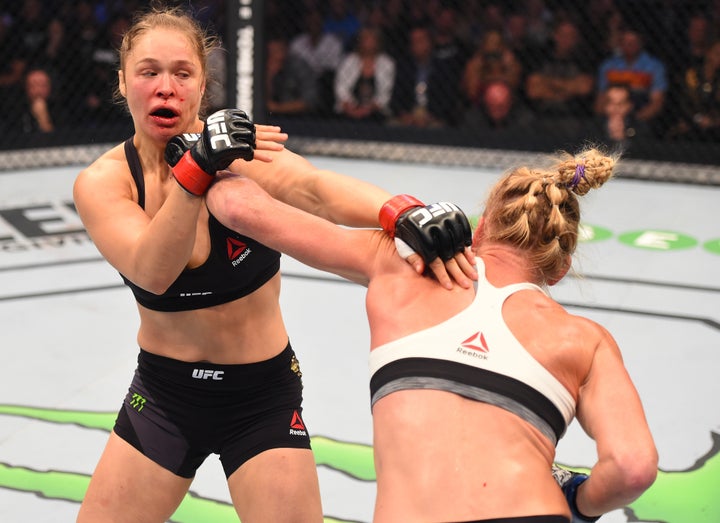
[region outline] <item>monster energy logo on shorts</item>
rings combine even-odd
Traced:
[[[136,393],[132,393],[132,398],[130,402],[131,407],[139,412],[143,409],[145,402],[146,404],[146,399],[142,396]]]

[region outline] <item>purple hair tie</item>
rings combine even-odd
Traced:
[[[577,187],[580,182],[585,176],[585,166],[584,162],[582,163],[578,163],[576,166],[575,172],[572,180],[569,185],[570,188],[573,189]]]

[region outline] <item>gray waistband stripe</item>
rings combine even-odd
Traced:
[[[441,390],[457,394],[467,398],[496,406],[515,414],[535,427],[551,441],[553,445],[557,445],[557,439],[554,432],[548,423],[532,411],[516,401],[496,393],[476,387],[441,378],[423,377],[402,377],[389,382],[383,385],[372,395],[371,402],[372,407],[380,399],[396,391],[419,389]]]

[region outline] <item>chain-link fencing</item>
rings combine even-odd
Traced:
[[[366,156],[407,161],[474,165],[505,164],[514,155],[576,150],[588,142],[623,151],[633,176],[718,184],[720,164],[720,2],[713,0],[684,1],[650,0],[466,0],[446,1],[276,0],[239,2],[204,0],[188,4],[204,25],[221,36],[226,48],[237,44],[230,23],[241,3],[263,12],[254,71],[258,88],[252,112],[256,121],[281,124],[301,152]],[[133,132],[125,107],[112,100],[117,81],[117,49],[121,35],[144,3],[132,0],[78,1],[27,0],[0,6],[0,169],[83,160],[96,154],[98,146],[118,142]],[[225,54],[210,60],[217,83],[208,88],[211,108],[234,103],[237,80]]]

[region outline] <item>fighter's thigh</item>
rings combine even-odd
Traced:
[[[317,470],[312,451],[308,449],[274,448],[260,453],[246,462],[228,478],[228,484],[235,508],[243,523],[252,523],[272,521],[276,523],[321,523],[323,519]]]
[[[112,432],[92,477],[79,512],[77,523],[163,523],[170,517],[182,500],[193,480],[175,475],[143,455],[136,449]]]

